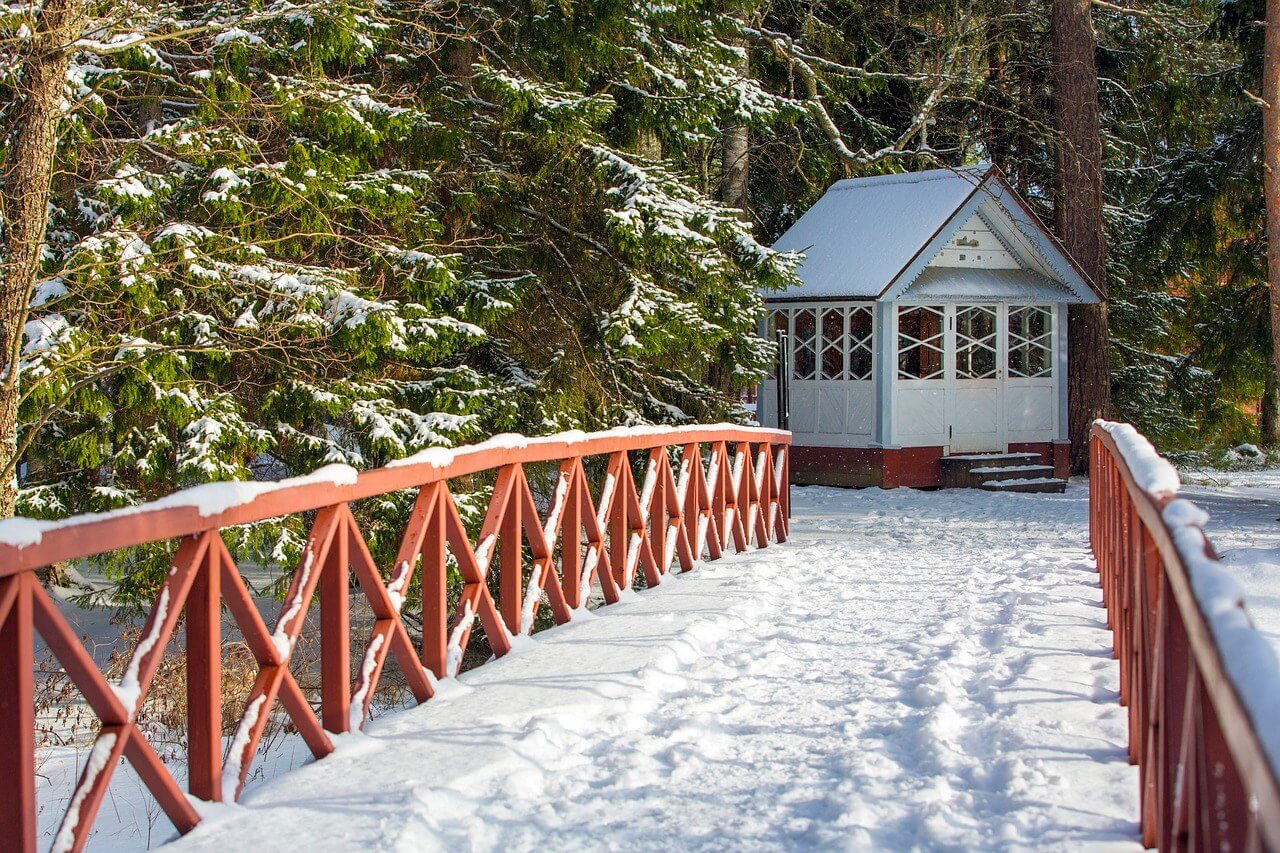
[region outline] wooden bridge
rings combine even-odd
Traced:
[[[115,771],[126,761],[180,834],[200,825],[207,804],[238,799],[268,722],[278,705],[316,760],[331,755],[337,737],[364,727],[388,656],[394,659],[415,701],[425,703],[460,672],[478,618],[488,650],[499,659],[528,641],[544,604],[555,624],[586,620],[593,593],[606,607],[722,555],[782,545],[789,538],[791,510],[787,432],[722,426],[645,428],[541,438],[501,437],[467,449],[428,451],[382,469],[360,472],[340,466],[282,482],[201,486],[144,507],[52,523],[16,519],[0,523],[0,753],[11,793],[0,801],[0,830],[16,849],[40,848],[33,709],[34,644],[37,633],[57,657],[102,725],[52,840],[53,850],[84,848]],[[1094,431],[1088,516],[1129,723],[1129,757],[1141,769],[1139,818],[1143,843],[1165,849],[1280,849],[1280,797],[1272,738],[1277,710],[1255,666],[1246,682],[1232,654],[1259,642],[1239,601],[1220,595],[1217,565],[1194,511],[1176,497],[1176,477],[1141,438],[1123,426],[1099,424]],[[174,542],[175,557],[121,681],[108,681],[35,576],[41,567],[153,542]],[[223,539],[223,529],[291,514],[308,519],[310,536],[272,628],[265,623]],[[174,632],[186,642],[187,747],[185,792],[136,723]],[[257,677],[230,736],[223,737],[222,607],[230,612],[255,660]],[[390,566],[377,565],[360,530],[361,502],[409,488],[417,494]],[[304,630],[319,634],[318,691],[305,691],[289,663]],[[465,492],[488,499],[478,531],[469,531],[454,497]],[[371,634],[353,639],[352,599],[362,595],[373,614]],[[405,602],[421,595],[421,642],[404,621]],[[238,814],[237,826],[252,826],[254,809]],[[450,567],[461,576],[461,588],[450,592]],[[999,496],[991,499],[1045,500],[1034,496]]]

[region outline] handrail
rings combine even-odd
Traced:
[[[1241,595],[1202,531],[1208,516],[1178,495],[1177,472],[1129,425],[1097,421],[1090,435],[1090,534],[1120,669],[1120,702],[1128,707],[1131,762],[1139,766],[1143,844],[1163,850],[1280,850],[1280,702],[1280,671],[1268,642],[1252,627]]]
[[[34,637],[38,632],[102,723],[54,840],[53,850],[82,850],[114,770],[125,757],[179,832],[193,829],[201,817],[135,723],[167,645],[185,611],[189,793],[206,802],[238,798],[271,713],[278,701],[316,759],[333,752],[332,735],[363,727],[387,656],[393,654],[414,697],[420,704],[436,693],[439,679],[457,675],[477,618],[496,657],[507,654],[518,637],[530,634],[543,597],[557,623],[569,622],[587,603],[595,580],[607,604],[618,602],[642,572],[647,586],[657,585],[677,565],[686,572],[701,559],[787,540],[789,512],[789,432],[723,424],[710,426],[625,428],[591,434],[575,432],[540,438],[504,436],[457,450],[429,450],[379,469],[360,472],[332,465],[312,475],[273,483],[221,483],[194,487],[140,507],[49,522],[13,518],[0,523],[0,772],[12,788],[0,801],[0,834],[11,847],[34,852],[37,838],[33,693]],[[58,561],[90,557],[126,547],[176,539],[176,554],[120,683],[108,682],[35,576],[34,570]],[[223,528],[314,510],[314,522],[273,631],[267,629],[220,534]],[[349,506],[353,501],[416,487],[418,493],[390,570],[376,566]],[[222,604],[226,604],[255,660],[259,671],[223,760],[221,673]],[[288,667],[314,598],[319,602],[320,687],[318,716]],[[496,470],[492,495],[474,546],[459,514],[449,484],[450,479]],[[351,673],[351,593],[364,592],[375,619],[358,672]],[[544,518],[538,509],[523,466],[558,462],[557,482]],[[415,572],[422,576],[422,645],[417,649],[400,615]],[[446,570],[451,554],[464,583],[456,604],[449,603]],[[607,457],[603,482],[593,490],[584,463],[587,457]],[[638,488],[630,454],[639,453],[645,474]],[[497,557],[496,595],[490,589],[489,565]]]

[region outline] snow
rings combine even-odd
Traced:
[[[629,438],[642,438],[674,434],[675,429],[669,426],[636,425],[589,433],[578,430],[571,430],[544,436],[531,437],[514,433],[498,434],[486,440],[457,449],[437,447],[423,450],[411,455],[388,462],[387,467],[401,467],[424,464],[439,468],[444,468],[454,463],[460,454],[473,455],[493,450],[518,450],[552,444],[578,445],[604,439]],[[697,433],[708,433],[718,430],[738,430],[743,428],[737,424],[721,423],[692,429],[682,428],[679,432],[685,436],[691,436],[697,441]]]
[[[40,282],[34,287],[30,303],[30,307],[34,308],[42,306],[47,303],[65,296],[69,293],[64,281],[60,278],[54,278]]]
[[[73,849],[75,840],[74,833],[79,821],[80,811],[84,801],[92,791],[94,782],[106,767],[117,738],[117,734],[107,733],[100,736],[93,745],[87,759],[82,781],[68,807],[66,821],[59,829],[53,841],[51,850],[60,853]]]
[[[309,598],[308,589],[316,551],[308,548],[297,580],[295,594],[288,600],[271,637],[272,642],[281,661],[287,661],[297,638],[298,626],[294,624],[299,613]],[[295,634],[290,634],[291,629]]]
[[[951,263],[941,253],[959,230],[978,212],[1027,274],[1008,282],[984,269],[977,277],[986,280],[984,290],[997,289],[1026,295],[1028,288],[1041,294],[1053,294],[1057,284],[1064,289],[1054,297],[1061,302],[1095,302],[1098,298],[1086,280],[1077,273],[1049,233],[989,164],[847,179],[837,182],[774,243],[775,250],[804,253],[805,258],[797,271],[802,285],[767,295],[769,299],[899,297],[913,288],[925,269]],[[974,276],[953,274],[937,276],[962,289],[972,287]]]
[[[465,600],[462,616],[449,634],[446,652],[446,677],[451,678],[458,676],[464,653],[462,642],[463,636],[469,632],[475,619],[476,613],[470,600]]]
[[[406,587],[410,579],[410,566],[407,561],[403,561],[398,564],[390,582],[387,586],[388,599],[396,613],[400,612],[404,602],[404,595]]]
[[[245,750],[249,743],[255,726],[268,697],[264,694],[257,697],[247,705],[244,715],[226,750],[222,776],[222,785],[224,797],[231,798],[239,788]]]
[[[1148,440],[1129,424],[1099,420],[1094,423],[1103,427],[1111,436],[1129,468],[1138,486],[1151,495],[1176,494],[1180,486],[1180,479],[1177,470],[1166,460],[1159,455]]]
[[[1181,488],[1180,495],[1193,501],[1209,514],[1210,519],[1205,528],[1223,563],[1243,590],[1247,607],[1258,629],[1280,654],[1280,522],[1280,470],[1241,472],[1182,472],[1188,483]]]
[[[1034,453],[979,453],[977,454],[965,454],[951,455],[945,458],[949,460],[970,461],[1023,459],[1034,458],[1039,458],[1039,455]]]
[[[1194,593],[1207,620],[1228,673],[1248,711],[1273,767],[1280,768],[1280,721],[1275,712],[1280,706],[1280,666],[1275,649],[1268,643],[1266,637],[1254,628],[1245,607],[1244,593],[1227,568],[1206,553],[1206,536],[1201,528],[1209,521],[1208,513],[1184,499],[1170,502],[1163,512],[1163,518],[1172,531],[1175,543],[1188,569]]]
[[[1158,455],[1150,442],[1130,425],[1096,421],[1112,435],[1137,484],[1152,495],[1179,496],[1164,507],[1162,517],[1187,568],[1193,592],[1205,616],[1228,673],[1252,721],[1274,770],[1280,773],[1280,720],[1274,712],[1280,705],[1280,660],[1274,637],[1254,627],[1252,605],[1231,567],[1214,558],[1207,546],[1213,535],[1204,529],[1211,523],[1211,514],[1188,499],[1196,496],[1196,490],[1181,491],[1181,476],[1169,462]],[[1280,574],[1263,571],[1270,576],[1272,590]],[[1251,535],[1261,535],[1266,527],[1259,526]],[[1271,593],[1268,589],[1259,600],[1264,603]],[[1278,617],[1270,612],[1265,618],[1270,622]]]
[[[19,517],[0,520],[0,544],[21,548],[39,544],[45,532],[159,509],[193,507],[203,517],[215,516],[242,505],[272,491],[314,484],[353,485],[356,481],[359,471],[345,464],[330,464],[307,475],[275,481],[228,481],[204,484],[185,489],[146,504],[99,513],[82,514],[56,521],[44,521]]]
[[[22,351],[24,355],[34,355],[52,351],[69,341],[72,328],[61,314],[51,314],[34,318],[24,324],[24,343]]]
[[[792,542],[706,564],[582,621],[536,634],[525,651],[464,673],[449,699],[370,721],[359,745],[255,787],[236,809],[223,810],[176,845],[188,850],[528,849],[552,839],[564,849],[991,848],[1137,848],[1137,775],[1126,761],[1127,730],[1096,572],[1087,550],[1086,491],[1074,484],[1062,496],[953,491],[795,489]]]
[[[374,671],[377,667],[377,657],[384,640],[383,634],[376,635],[369,645],[362,663],[360,678],[360,687],[351,697],[348,712],[348,723],[350,731],[358,731],[362,726],[364,715],[364,708]]]

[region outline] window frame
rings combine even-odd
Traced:
[[[1028,380],[1054,378],[1055,372],[1057,340],[1056,313],[1051,303],[1006,303],[1006,336],[1005,371],[1007,379]],[[1013,320],[1015,313],[1022,311],[1038,311],[1044,316],[1046,323],[1044,332],[1033,335],[1025,335],[1015,332]],[[1043,365],[1034,373],[1015,370],[1014,363],[1016,350],[1024,350],[1029,354],[1034,350],[1043,354]]]
[[[876,342],[877,320],[874,302],[861,300],[766,304],[765,328],[770,340],[777,329],[785,329],[791,351],[787,355],[790,382],[874,382],[877,366]],[[796,318],[804,312],[812,313],[814,320],[813,334],[801,340],[796,331]],[[829,349],[839,353],[840,358],[838,375],[828,375],[824,362]],[[798,356],[803,351],[813,353],[813,369],[802,374],[798,369],[800,364]],[[827,336],[826,319],[832,313],[839,314],[839,335]],[[863,316],[868,320],[865,335],[855,335],[854,327],[857,316]],[[854,370],[855,358],[861,360],[865,353],[866,373],[858,376]],[[778,326],[779,316],[785,318],[784,325]]]

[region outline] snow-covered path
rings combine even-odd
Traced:
[[[782,546],[705,565],[595,619],[540,634],[534,647],[469,673],[449,698],[379,720],[366,735],[347,737],[338,754],[250,791],[242,807],[224,808],[177,846],[201,850],[530,849],[549,843],[560,849],[986,848],[1136,846],[1136,776],[1124,757],[1125,727],[1096,578],[1087,549],[1084,488],[1072,486],[1065,495],[1008,495],[968,492],[794,489],[793,541]]]

